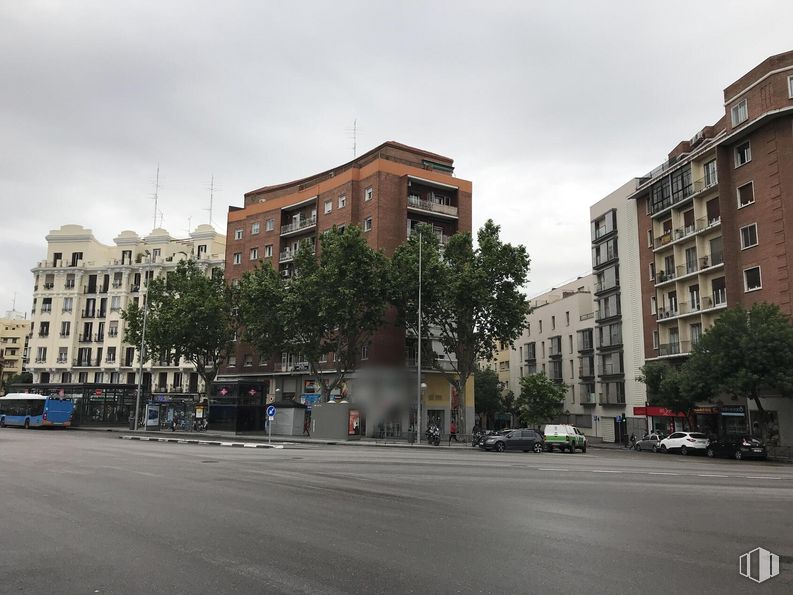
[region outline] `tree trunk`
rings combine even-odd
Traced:
[[[465,391],[468,378],[460,375],[458,379],[457,387],[458,393],[458,404],[459,410],[457,420],[457,429],[459,434],[467,434],[468,430],[465,418]]]

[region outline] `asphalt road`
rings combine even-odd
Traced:
[[[0,429],[0,593],[633,593],[793,593],[793,466],[591,449],[585,454],[486,453],[470,450],[419,450],[366,447],[296,446],[273,450],[135,442],[97,433]],[[760,545],[781,556],[781,574],[760,586],[738,575],[738,556]]]

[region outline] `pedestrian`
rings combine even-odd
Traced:
[[[310,418],[306,417],[304,421],[303,435],[308,436],[306,437],[311,438],[310,433]]]
[[[453,419],[450,424],[449,444],[449,446],[453,438],[455,442],[459,442],[457,435],[457,427],[456,423]]]
[[[631,433],[629,440],[629,448],[634,448],[634,447],[636,443],[636,437],[634,433]]]

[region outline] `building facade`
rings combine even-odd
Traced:
[[[208,225],[201,225],[185,239],[174,239],[164,229],[155,229],[143,238],[132,231],[122,231],[111,246],[98,242],[90,230],[77,225],[65,225],[47,235],[47,257],[32,269],[35,279],[31,315],[32,323],[29,346],[29,368],[35,385],[60,389],[67,393],[75,386],[101,385],[97,397],[111,386],[137,386],[139,346],[123,343],[125,327],[120,313],[128,303],[144,299],[147,281],[175,269],[181,260],[194,258],[207,270],[224,267],[225,237]],[[160,393],[197,395],[202,389],[193,366],[186,362],[146,361],[144,365],[143,386],[145,394]],[[101,421],[119,421],[120,416],[115,410],[112,414],[100,413]]]
[[[601,434],[606,441],[621,441],[632,433],[641,434],[647,429],[646,419],[637,415],[646,404],[646,388],[638,379],[644,360],[644,348],[641,305],[641,290],[639,256],[639,240],[635,205],[627,200],[636,188],[635,180],[631,180],[605,198],[590,207],[593,276],[594,280],[594,367],[588,356],[585,367],[588,374],[583,380],[591,392],[590,399],[605,410],[598,417],[601,427]]]
[[[0,388],[5,387],[8,380],[20,374],[25,371],[29,333],[31,326],[31,322],[24,314],[10,310],[6,316],[0,319]]]
[[[472,183],[455,177],[453,159],[393,142],[387,142],[351,161],[321,173],[283,184],[265,187],[245,194],[244,207],[231,207],[228,216],[226,259],[226,276],[231,284],[265,261],[287,278],[294,274],[293,260],[298,248],[305,245],[317,247],[319,235],[333,227],[358,226],[363,230],[370,246],[390,256],[420,223],[429,224],[442,242],[458,231],[471,232]],[[231,397],[242,399],[254,408],[276,400],[296,401],[308,404],[317,399],[320,380],[308,373],[308,364],[300,360],[299,354],[284,353],[279,361],[269,361],[256,355],[250,346],[240,343],[218,377],[216,398]],[[387,322],[361,354],[361,367],[347,382],[345,394],[353,401],[364,399],[366,370],[390,368],[403,374],[406,368],[416,374],[415,340],[406,337],[405,330]],[[443,376],[430,370],[421,370],[426,388],[423,409],[447,430],[458,399]],[[403,435],[413,423],[406,413],[367,424],[366,433]],[[473,379],[465,399],[466,419],[473,420]],[[333,353],[327,356],[328,370],[333,368]]]
[[[557,422],[574,424],[591,436],[610,436],[608,429],[613,427],[604,417],[613,415],[609,409],[600,404],[594,396],[595,366],[593,275],[586,275],[531,299],[532,311],[527,318],[527,324],[520,338],[516,340],[510,354],[510,385],[517,396],[520,392],[520,377],[542,373],[557,383],[566,385],[565,415]]]
[[[647,360],[681,361],[728,305],[749,307],[758,302],[776,303],[786,314],[793,314],[791,299],[793,260],[793,244],[787,243],[787,235],[793,228],[793,89],[793,51],[768,58],[724,90],[724,115],[714,124],[703,128],[693,138],[681,142],[661,165],[638,180],[630,198],[635,205],[641,248],[639,258],[644,334],[644,355]],[[768,396],[766,408],[772,416],[770,443],[793,444],[793,401]],[[723,426],[719,406],[704,409],[698,421],[703,428]],[[732,408],[737,404],[725,401],[730,417],[733,429],[748,428],[749,415],[738,416]]]

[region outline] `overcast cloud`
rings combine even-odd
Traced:
[[[18,310],[30,310],[33,280],[29,269],[46,256],[46,232],[69,222],[87,226],[106,244],[123,228],[147,234],[153,224],[153,181],[158,161],[161,168],[160,206],[164,227],[177,237],[208,219],[210,175],[218,186],[212,222],[224,232],[228,205],[240,205],[245,191],[313,174],[352,158],[351,126],[357,117],[359,153],[391,139],[454,157],[457,174],[474,182],[474,226],[493,217],[509,242],[526,244],[532,258],[531,295],[590,270],[588,207],[624,182],[657,166],[678,142],[721,118],[722,89],[769,55],[792,49],[792,2],[531,2],[360,2],[38,1],[3,1],[0,7],[0,312],[9,309],[15,292]]]

